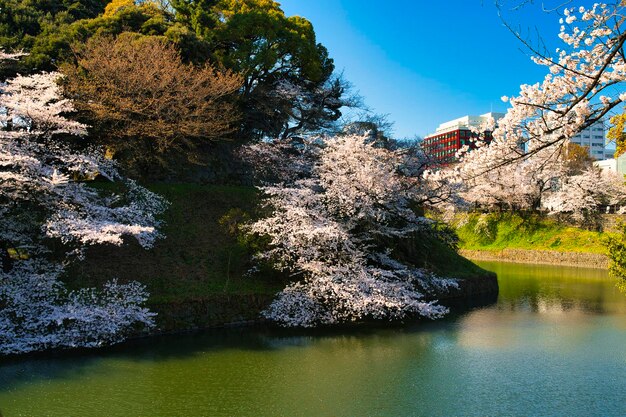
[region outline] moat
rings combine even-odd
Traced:
[[[367,328],[318,332],[286,332],[243,328],[145,340],[85,355],[64,355],[47,359],[19,359],[0,365],[0,413],[3,417],[36,416],[90,417],[95,416],[404,416],[565,415],[571,416],[626,415],[623,390],[626,385],[626,295],[619,292],[605,270],[486,262],[479,265],[498,274],[500,291],[496,304],[453,315],[443,320],[389,328]]]

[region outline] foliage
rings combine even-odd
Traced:
[[[113,16],[118,13],[122,12],[124,9],[133,8],[136,4],[134,0],[111,0],[106,6],[103,15],[104,18]]]
[[[394,152],[367,142],[363,136],[342,136],[323,140],[321,146],[311,147],[294,159],[296,165],[309,161],[308,176],[293,175],[286,183],[261,188],[268,197],[266,203],[273,209],[268,216],[251,224],[247,233],[269,237],[268,249],[258,254],[259,259],[269,260],[277,268],[302,277],[300,281],[291,284],[283,290],[265,313],[266,317],[286,326],[311,326],[373,318],[401,318],[413,313],[433,318],[439,317],[447,311],[444,307],[423,300],[424,292],[445,291],[458,285],[455,280],[439,278],[424,270],[400,261],[393,252],[394,241],[431,233],[431,222],[415,212],[414,203],[423,197],[414,177],[398,173],[406,161],[401,152]]]
[[[0,0],[0,49],[11,50],[26,50],[30,54],[22,60],[22,65],[19,66],[20,71],[29,73],[40,70],[53,70],[53,60],[59,57],[59,31],[65,26],[82,19],[94,18],[104,10],[107,0]]]
[[[620,234],[616,236],[610,236],[607,241],[607,247],[610,260],[609,272],[612,277],[618,280],[617,285],[622,291],[626,293],[626,225],[622,225],[622,229]]]
[[[109,2],[105,0],[57,1],[30,0],[23,2],[12,0],[3,0],[6,6],[0,16],[0,48],[8,50],[23,50],[30,53],[18,67],[20,73],[32,73],[41,70],[56,70],[59,64],[73,60],[72,45],[83,44],[95,36],[107,36],[114,37],[126,32],[165,38],[174,43],[187,61],[204,64],[210,56],[208,45],[197,37],[189,28],[175,22],[171,11],[156,1],[147,1],[117,0]],[[6,32],[6,37],[1,35]],[[79,13],[75,12],[85,9]]]
[[[610,118],[610,122],[612,125],[609,130],[607,134],[607,139],[613,139],[616,144],[616,148],[614,156],[616,158],[626,152],[626,135],[625,131],[626,117],[626,113],[625,113],[615,115]]]
[[[382,143],[390,143],[393,129],[393,122],[389,120],[389,115],[385,114],[375,114],[365,108],[365,111],[359,112],[344,120],[340,133],[344,135],[353,135],[370,136],[372,140]],[[421,149],[417,145],[419,141],[413,141],[405,140],[395,144],[399,147],[411,148],[411,151],[421,153]]]
[[[0,302],[4,307],[0,312],[0,353],[13,353],[58,347],[91,346],[118,341],[135,326],[152,326],[152,315],[140,306],[148,296],[142,286],[132,283],[122,286],[113,281],[101,291],[86,289],[70,292],[57,279],[65,267],[76,255],[82,256],[85,246],[103,243],[120,245],[125,237],[134,237],[142,247],[150,247],[159,236],[157,216],[166,208],[164,200],[119,175],[114,164],[95,149],[69,148],[69,135],[84,135],[85,126],[65,118],[64,114],[74,110],[70,101],[60,98],[57,73],[44,73],[27,77],[19,76],[9,81],[2,88],[0,96],[0,122],[3,128],[0,132],[0,241],[3,247],[21,248],[28,251],[28,256],[2,263]],[[125,193],[105,194],[87,186],[85,181],[96,176],[123,183]],[[58,247],[60,242],[68,253],[59,260]]]
[[[442,222],[436,222],[434,226],[435,235],[437,240],[438,240],[446,246],[453,251],[457,251],[459,247],[459,237],[454,228],[446,223]]]
[[[23,49],[30,53],[27,66],[22,67],[22,72],[31,72],[32,68],[50,70],[60,63],[73,60],[71,45],[84,44],[91,38],[99,36],[115,37],[126,32],[167,39],[180,51],[183,61],[202,65],[207,63],[228,69],[242,76],[244,85],[240,91],[239,107],[244,116],[241,126],[241,134],[246,137],[286,137],[321,131],[330,127],[341,117],[341,106],[359,106],[359,101],[350,91],[349,84],[339,75],[333,74],[334,65],[325,47],[317,42],[311,22],[301,17],[286,17],[279,4],[270,0],[247,0],[243,1],[217,0],[178,0],[166,6],[156,1],[115,0],[106,5],[100,0],[91,0],[94,4],[86,8],[86,12],[72,15],[63,12],[47,15],[34,5],[35,0],[30,0],[24,5],[16,4],[15,0],[1,0],[7,2],[6,32],[8,38],[2,38],[2,23],[0,19],[0,47],[9,50]],[[15,22],[10,19],[15,15],[21,15]]]
[[[566,172],[569,175],[578,175],[592,168],[594,160],[589,154],[589,150],[587,147],[576,144],[576,143],[571,142],[568,143],[564,153],[564,160]]]
[[[160,38],[136,36],[125,34],[116,38],[98,37],[90,39],[85,46],[76,51],[77,65],[65,65],[62,70],[66,75],[65,94],[73,98],[78,110],[85,112],[87,121],[111,149],[124,155],[126,162],[136,160],[132,165],[139,163],[154,163],[153,155],[172,147],[191,148],[200,141],[223,139],[236,129],[239,116],[231,98],[241,85],[240,77],[228,71],[221,71],[209,65],[199,67],[183,63],[175,47]]]
[[[496,237],[497,231],[496,227],[497,223],[493,217],[493,216],[484,213],[479,215],[476,221],[474,226],[473,231],[476,235],[480,237],[481,243],[490,243],[494,241]]]
[[[333,76],[334,65],[325,47],[317,42],[312,24],[302,16],[286,17],[277,2],[270,0],[178,0],[173,2],[177,21],[188,27],[210,46],[215,61],[242,75],[244,79],[241,97],[242,110],[245,116],[243,128],[245,136],[264,137],[287,137],[320,130],[341,117],[340,107],[351,104],[351,99],[346,98],[346,85],[341,78]]]

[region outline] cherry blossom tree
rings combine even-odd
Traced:
[[[448,310],[425,297],[459,286],[455,280],[439,278],[426,271],[399,260],[390,248],[396,240],[431,232],[431,222],[417,214],[414,204],[424,197],[414,178],[401,174],[407,160],[401,152],[391,151],[367,141],[367,136],[348,135],[307,141],[295,156],[296,165],[309,167],[293,176],[295,170],[285,169],[282,183],[260,187],[267,196],[266,203],[272,214],[249,225],[246,230],[248,234],[265,236],[268,240],[267,250],[258,254],[258,259],[268,261],[278,269],[291,273],[297,280],[284,289],[264,313],[265,317],[285,326],[313,326],[366,319],[401,318],[410,315],[420,315],[436,319]],[[262,147],[262,158],[273,160],[266,149],[276,145],[265,143]]]
[[[56,73],[43,73],[27,77],[19,76],[0,86],[0,241],[3,252],[3,265],[0,282],[0,354],[11,354],[53,348],[92,347],[119,341],[131,330],[144,326],[153,326],[153,314],[142,306],[148,296],[140,283],[121,284],[116,281],[108,283],[100,290],[90,288],[74,291],[67,290],[59,278],[68,262],[81,258],[84,246],[103,243],[121,245],[126,237],[134,237],[144,248],[149,248],[159,236],[157,216],[166,208],[166,201],[120,175],[113,161],[106,159],[98,149],[91,149],[71,139],[85,134],[85,126],[66,118],[65,114],[73,111],[72,103],[60,96]],[[96,176],[119,183],[120,192],[114,193],[89,185]],[[59,242],[63,245],[65,255],[59,255]],[[0,58],[12,58],[6,54],[0,54]]]
[[[614,5],[596,4],[590,8],[564,8],[559,37],[563,43],[553,56],[546,53],[541,53],[526,43],[534,54],[534,62],[547,68],[548,72],[543,81],[532,85],[522,85],[518,96],[501,98],[511,106],[505,116],[497,121],[491,121],[477,129],[477,133],[490,131],[493,139],[488,147],[478,140],[478,149],[468,152],[462,152],[462,164],[456,174],[465,180],[469,180],[517,161],[530,159],[532,155],[537,155],[537,164],[552,163],[562,154],[570,138],[582,130],[607,117],[617,110],[625,99],[624,84],[626,77],[626,59],[623,53],[623,47],[626,36],[622,26],[624,22],[623,5],[619,3]]]
[[[544,201],[544,206],[550,214],[566,213],[571,215],[573,219],[584,224],[593,214],[597,213],[599,206],[618,206],[626,202],[626,189],[623,178],[618,174],[611,172],[604,172],[597,168],[591,168],[578,175],[559,177],[559,183]]]
[[[603,178],[598,172],[590,171],[578,176],[569,174],[566,163],[569,139],[577,133],[599,121],[607,118],[621,107],[625,99],[626,61],[623,48],[626,37],[623,27],[625,21],[623,1],[612,5],[596,4],[591,7],[564,7],[559,36],[563,44],[553,55],[537,50],[530,43],[524,42],[534,55],[534,62],[546,68],[548,72],[543,81],[532,85],[522,85],[519,96],[502,98],[511,105],[505,116],[497,121],[490,121],[476,130],[479,134],[486,131],[492,132],[493,139],[488,146],[479,141],[475,150],[463,149],[459,155],[461,164],[437,175],[459,181],[459,195],[467,205],[489,210],[500,209],[545,211],[552,213],[568,213],[576,220],[583,221],[584,214],[597,210],[600,205],[623,202],[623,188],[619,180]]]
[[[626,204],[626,188],[623,178],[616,173],[604,172],[596,167],[590,167],[578,174],[569,170],[568,163],[563,154],[558,151],[564,148],[550,147],[522,159],[510,162],[487,171],[483,171],[484,165],[474,165],[464,160],[453,174],[448,172],[443,175],[466,175],[466,180],[459,180],[458,195],[459,199],[454,206],[444,206],[443,209],[460,210],[474,209],[492,211],[519,211],[541,213],[565,217],[579,224],[596,227],[599,209],[609,206],[617,207]]]
[[[469,207],[485,210],[538,211],[542,208],[544,197],[554,189],[559,179],[566,174],[565,165],[559,152],[553,154],[552,149],[546,149],[525,159],[515,161],[495,167],[491,170],[483,171],[484,165],[476,164],[464,159],[459,168],[460,174],[464,180],[460,195]]]
[[[624,21],[624,9],[621,2],[613,5],[596,3],[592,7],[564,8],[559,37],[563,43],[553,56],[532,49],[534,62],[547,68],[548,73],[542,82],[531,85],[522,85],[519,95],[515,97],[503,97],[503,101],[511,103],[511,107],[505,116],[499,120],[493,131],[494,141],[485,151],[469,153],[465,158],[488,169],[514,160],[523,159],[542,150],[566,145],[569,138],[619,109],[625,99],[624,84],[626,77],[626,58],[622,52],[626,35],[623,29]],[[491,155],[497,157],[488,162]]]

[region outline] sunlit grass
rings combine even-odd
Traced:
[[[461,249],[484,250],[500,250],[508,248],[536,250],[546,250],[566,252],[606,253],[606,238],[612,233],[587,230],[573,226],[561,224],[552,219],[533,215],[523,217],[517,214],[507,213],[495,213],[487,214],[473,213],[460,215],[455,218],[454,223],[460,239],[460,245]]]

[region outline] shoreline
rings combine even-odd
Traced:
[[[260,316],[261,311],[265,309],[275,298],[275,294],[271,295],[250,294],[237,296],[226,296],[221,299],[217,297],[212,299],[196,300],[184,304],[182,309],[173,309],[166,304],[162,304],[159,312],[165,325],[139,336],[146,337],[166,335],[223,328],[265,326],[275,326]],[[459,289],[453,289],[446,293],[433,294],[424,298],[425,301],[437,301],[444,305],[472,305],[475,300],[482,301],[497,298],[499,290],[497,274],[485,270],[485,273],[471,278],[459,279]],[[214,311],[229,307],[247,305],[249,308],[239,308],[236,314],[232,311],[222,311],[222,315],[216,315]],[[357,326],[362,322],[337,324],[330,327]]]
[[[471,260],[488,261],[498,261],[529,264],[539,264],[561,266],[581,267],[601,269],[608,269],[609,265],[609,259],[607,255],[595,253],[577,252],[565,252],[541,250],[536,250],[508,248],[500,250],[487,250],[465,249],[459,249],[459,254]]]
[[[223,329],[247,328],[256,329],[266,328],[283,329],[291,331],[318,331],[322,329],[350,329],[372,325],[381,325],[386,327],[403,326],[419,317],[413,318],[408,317],[402,320],[385,321],[381,320],[345,323],[329,326],[321,326],[313,328],[281,328],[258,316],[264,303],[269,303],[274,298],[260,295],[249,295],[243,297],[255,300],[255,305],[245,313],[240,312],[234,320],[211,320],[214,316],[207,307],[207,300],[195,300],[203,307],[198,310],[198,305],[174,313],[166,310],[159,314],[172,315],[177,319],[176,325],[166,329],[157,327],[147,331],[127,337],[124,341],[112,345],[95,348],[61,348],[0,356],[5,362],[33,359],[42,359],[88,355],[96,355],[103,352],[122,351],[124,347],[140,341],[172,336],[213,331]],[[427,297],[425,301],[437,300],[443,305],[450,308],[451,312],[461,310],[468,310],[477,306],[488,305],[496,301],[499,290],[496,273],[487,272],[486,274],[468,279],[462,279],[459,288],[446,293]],[[231,302],[237,297],[225,296]]]

